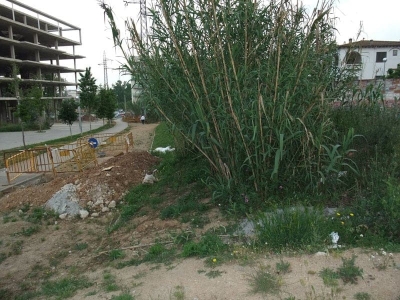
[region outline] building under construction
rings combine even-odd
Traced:
[[[25,91],[36,85],[42,88],[43,94],[43,99],[48,101],[48,113],[55,115],[62,99],[69,98],[64,92],[66,86],[77,86],[77,73],[84,71],[76,68],[76,60],[84,57],[75,54],[76,46],[81,45],[81,29],[57,18],[15,0],[0,0],[0,125],[9,122],[17,122],[14,114],[20,97],[24,95]]]

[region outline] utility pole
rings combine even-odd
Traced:
[[[107,59],[106,54],[105,50],[103,53],[103,63],[97,65],[103,65],[104,71],[103,69],[104,75],[104,85],[107,90],[108,88],[108,72],[107,61],[112,61],[111,59]]]
[[[124,0],[124,2],[126,6],[129,4],[139,4],[140,6],[140,12],[139,16],[140,26],[140,34],[141,40],[143,44],[147,45],[148,28],[147,25],[147,13],[146,0],[130,1]]]

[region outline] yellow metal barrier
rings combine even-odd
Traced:
[[[97,161],[94,149],[92,149],[88,143],[77,146],[73,144],[60,146],[43,147],[39,147],[17,152],[8,152],[4,153],[4,157],[7,179],[9,184],[24,173],[42,173],[51,172],[55,175],[62,172],[73,172],[82,171],[83,169],[91,164],[97,165]]]

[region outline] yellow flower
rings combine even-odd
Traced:
[[[218,260],[216,258],[213,258],[212,262],[214,263]]]
[[[340,216],[340,213],[338,212],[335,214],[338,216]]]
[[[344,225],[345,224],[342,220],[341,224]]]
[[[350,213],[350,216],[353,217],[355,215],[352,213]]]

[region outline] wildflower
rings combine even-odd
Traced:
[[[345,224],[342,220],[341,224],[344,225]]]
[[[215,263],[216,263],[217,259],[215,258],[213,258],[212,262]]]
[[[361,239],[363,236],[364,238],[363,234],[360,234]]]
[[[350,216],[353,217],[355,215],[352,213],[350,213]]]
[[[338,212],[335,214],[338,216],[340,216],[340,213]]]

